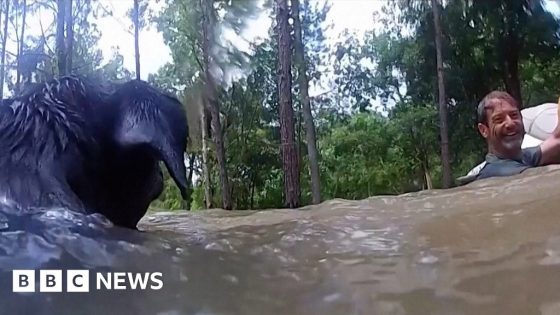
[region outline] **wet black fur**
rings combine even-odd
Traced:
[[[104,129],[102,152],[104,163],[98,174],[100,190],[96,197],[96,207],[118,225],[134,227],[145,213],[150,203],[160,195],[163,189],[163,177],[159,164],[160,160],[164,162],[185,198],[187,187],[183,153],[186,149],[186,140],[188,133],[185,113],[177,99],[164,94],[142,81],[133,80],[118,87],[117,91],[111,96],[109,103],[111,117],[104,117],[102,121],[109,121],[111,128]]]
[[[135,80],[121,85],[105,85],[95,84],[82,78],[67,77],[34,86],[25,93],[12,99],[4,100],[0,106],[0,200],[10,200],[22,207],[54,207],[59,206],[82,212],[98,212],[104,214],[117,225],[133,228],[145,213],[149,205],[163,190],[163,180],[158,161],[164,161],[183,193],[186,189],[186,180],[182,154],[185,150],[188,131],[185,114],[180,103],[174,98],[164,94],[144,82]]]

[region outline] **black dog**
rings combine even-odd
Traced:
[[[128,227],[135,227],[146,211],[150,203],[161,194],[163,187],[163,176],[158,162],[163,161],[181,192],[182,196],[186,198],[187,182],[184,161],[188,132],[185,112],[178,100],[162,93],[142,81],[134,80],[118,87],[105,104],[104,116],[96,120],[98,125],[96,129],[104,133],[95,137],[101,139],[102,159],[103,163],[97,176],[98,188],[94,200],[95,208],[112,220],[115,224]],[[105,128],[108,122],[111,128]]]
[[[149,205],[163,190],[163,180],[159,162],[164,162],[185,198],[187,186],[183,155],[188,135],[188,128],[184,111],[178,100],[159,91],[144,82],[136,80],[120,85],[102,85],[77,77],[65,77],[60,79],[34,86],[20,96],[3,101],[0,107],[0,200],[10,200],[22,207],[61,207],[88,213],[102,213],[117,225],[134,228],[146,211]]]

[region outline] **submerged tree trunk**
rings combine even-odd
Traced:
[[[186,201],[185,200],[186,206],[186,210],[190,210],[191,206],[192,185],[192,180],[194,172],[194,164],[196,156],[194,153],[191,153],[189,157],[189,171],[187,177],[188,193],[188,197]]]
[[[518,102],[521,107],[523,106],[522,99],[521,86],[519,76],[519,49],[516,36],[514,34],[510,34],[506,40],[504,60],[504,71],[506,91]]]
[[[429,155],[427,152],[426,145],[423,143],[421,143],[421,147],[422,165],[423,170],[427,189],[429,190],[433,189],[433,184],[430,172],[430,168]]]
[[[140,62],[139,41],[139,0],[134,0],[134,10],[133,14],[134,24],[134,37],[135,55],[136,79],[140,81]]]
[[[411,138],[415,144],[415,152],[418,157],[418,162],[420,165],[422,172],[421,176],[420,181],[425,184],[426,189],[430,190],[433,189],[433,184],[430,172],[429,154],[428,153],[427,147],[420,137],[416,137],[418,132],[415,128],[410,128],[409,130]]]
[[[498,48],[500,49],[503,62],[502,66],[504,82],[507,92],[518,102],[520,107],[523,107],[521,85],[519,77],[519,60],[522,49],[522,41],[520,31],[527,22],[527,18],[532,14],[525,10],[530,10],[531,1],[505,1],[503,7],[502,28],[501,40]]]
[[[224,137],[220,120],[220,112],[219,105],[216,94],[216,88],[214,80],[211,74],[210,68],[212,64],[211,55],[211,46],[214,41],[213,33],[214,29],[214,17],[213,0],[202,0],[203,22],[203,43],[202,47],[203,53],[204,74],[206,81],[205,106],[208,106],[211,113],[212,120],[211,124],[212,130],[212,135],[215,143],[216,153],[219,169],[221,186],[222,208],[228,210],[232,210],[232,202],[227,171],[224,142]]]
[[[249,209],[254,209],[254,203],[255,185],[255,177],[254,175],[251,181],[250,188],[250,204]]]
[[[194,173],[194,164],[196,156],[194,153],[191,153],[189,157],[189,172],[187,176],[187,181],[189,184],[193,181],[192,180]]]
[[[427,161],[423,161],[422,166],[426,183],[426,186],[428,190],[434,189],[433,188],[432,179],[431,177],[429,168],[428,163]]]
[[[21,66],[22,66],[20,61],[21,61],[23,55],[24,47],[25,30],[26,26],[27,5],[27,1],[23,0],[22,9],[22,17],[21,34],[19,40],[17,58],[16,80],[15,89],[16,93],[19,93],[21,89]]]
[[[432,0],[432,7],[434,22],[434,27],[436,47],[437,69],[439,101],[440,132],[441,146],[442,174],[443,178],[442,182],[443,188],[449,188],[451,185],[451,172],[448,135],[447,108],[444,80],[444,73],[442,57],[442,33],[438,0]]]
[[[73,19],[72,0],[66,0],[66,6],[67,4],[65,15],[65,21],[66,36],[65,40],[66,44],[65,43],[66,63],[66,70],[68,74],[72,74],[73,60],[73,44],[74,40],[73,23],[74,23]]]
[[[5,10],[4,18],[2,46],[0,60],[0,99],[3,99],[3,95],[5,75],[5,65],[6,57],[5,59],[6,52],[7,36],[9,15],[10,5],[10,0],[5,0],[6,5],[5,6]]]
[[[208,144],[208,133],[207,116],[207,112],[204,106],[201,110],[201,127],[202,149],[202,163],[203,175],[205,203],[206,208],[208,209],[212,208],[212,195],[211,191],[210,170],[208,154],[209,149]]]
[[[287,0],[277,0],[277,7],[278,47],[278,88],[280,115],[281,148],[284,179],[284,207],[295,208],[299,206],[299,193],[300,189],[299,184],[298,160],[294,132],[294,113],[292,104],[291,93],[292,76],[291,73],[291,39],[289,23],[289,14]]]
[[[302,31],[299,13],[299,0],[292,0],[292,8],[294,24],[295,38],[295,50],[299,81],[301,102],[303,106],[303,115],[305,124],[307,148],[309,159],[310,174],[311,180],[312,202],[313,204],[317,204],[321,202],[320,189],[320,176],[318,162],[319,156],[316,143],[316,132],[310,104],[309,89],[309,82],[306,71],[307,65],[305,58],[302,36]]]
[[[65,17],[66,5],[64,0],[57,0],[57,7],[56,46],[56,50],[57,60],[58,66],[59,76],[63,76],[67,74],[66,64],[67,66],[65,43],[65,37],[64,33],[65,27]]]

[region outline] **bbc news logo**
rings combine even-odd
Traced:
[[[150,273],[112,272],[98,272],[94,274],[95,290],[160,290],[163,286],[162,273],[158,272]],[[63,278],[63,270],[39,270],[38,276],[39,288],[39,292],[63,292],[63,286],[66,292],[90,292],[90,274],[89,270],[67,270],[65,280]],[[36,276],[37,274],[35,270],[13,270],[12,276],[12,286],[13,292],[20,292],[24,293],[36,291]]]

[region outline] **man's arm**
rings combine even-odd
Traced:
[[[541,157],[539,165],[560,164],[560,98],[558,102],[558,107],[557,114],[558,120],[557,125],[552,134],[540,144],[541,153]]]

